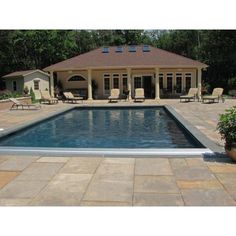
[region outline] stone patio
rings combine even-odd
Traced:
[[[63,206],[166,206],[234,206],[236,202],[236,165],[223,155],[214,157],[195,156],[190,158],[185,156],[175,157],[141,158],[112,158],[72,157],[28,156],[18,156],[0,155],[0,205],[4,206],[11,205],[52,206],[50,205]],[[177,100],[162,100],[158,103],[170,105],[187,120],[218,145],[224,145],[215,129],[218,119],[218,114],[223,112],[226,108],[236,105],[236,100],[227,100],[222,104],[202,104],[197,102],[181,103]],[[0,128],[8,129],[20,124],[39,118],[73,105],[69,104],[50,105],[43,105],[42,111],[0,111]],[[108,101],[94,101],[94,104],[104,104]],[[157,103],[151,100],[144,102],[152,105]]]

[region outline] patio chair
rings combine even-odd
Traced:
[[[111,93],[109,97],[108,96],[109,102],[115,101],[113,102],[118,102],[120,95],[120,90],[118,89],[111,89]]]
[[[63,92],[64,95],[66,99],[65,101],[75,103],[73,102],[82,101],[83,103],[83,97],[77,96],[76,97],[70,92]]]
[[[214,88],[213,93],[212,91],[212,95],[203,96],[202,99],[202,103],[204,103],[206,101],[214,103],[215,101],[216,100],[219,104],[219,102],[221,98],[223,103],[224,101],[224,99],[222,95],[223,93],[223,88]]]
[[[190,102],[192,98],[194,102],[197,97],[198,89],[199,88],[190,88],[187,95],[180,96],[180,103],[183,98],[184,100]]]
[[[27,102],[22,102],[14,98],[9,98],[10,101],[14,103],[12,105],[10,109],[10,110],[17,109],[17,111],[20,107],[23,110],[27,110],[32,109],[37,110],[35,109],[39,109],[42,107],[39,105],[31,104],[25,103]]]
[[[143,88],[136,88],[135,91],[134,101],[137,102],[137,101],[141,102],[145,101],[144,90]]]
[[[56,104],[58,103],[58,99],[56,98],[51,97],[51,94],[50,96],[49,91],[42,91],[40,90],[41,97],[40,102],[40,103],[42,102],[46,102],[50,104]]]

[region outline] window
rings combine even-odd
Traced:
[[[150,52],[150,50],[149,45],[144,45],[143,48],[143,52]]]
[[[159,83],[160,89],[163,89],[163,79],[164,75],[162,73],[160,74],[159,75]]]
[[[138,88],[142,88],[142,77],[141,76],[139,77],[134,77],[134,89]]]
[[[110,74],[104,74],[104,94],[110,94]]]
[[[119,46],[116,48],[116,52],[120,52],[119,53],[123,52],[123,47]]]
[[[129,52],[136,52],[136,46],[130,46],[129,48]]]
[[[68,82],[77,81],[85,81],[86,80],[83,76],[79,75],[77,75],[70,77],[68,80]]]
[[[103,51],[101,52],[105,53],[109,53],[109,47],[103,47]]]
[[[176,93],[181,93],[182,91],[182,73],[176,73]]]
[[[34,90],[39,90],[39,80],[34,80]]]
[[[128,78],[127,74],[122,74],[122,79],[123,91],[123,95],[127,89],[128,91]]]
[[[119,89],[119,74],[113,74],[113,88],[115,88]]]
[[[13,81],[13,91],[17,91],[17,82],[15,81]]]
[[[191,81],[192,77],[191,73],[186,73],[185,76],[185,82],[186,92],[188,92],[191,87]]]
[[[173,93],[172,92],[173,78],[173,74],[171,73],[167,73],[167,92]]]

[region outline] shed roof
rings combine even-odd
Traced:
[[[107,47],[104,53],[104,47],[99,48],[88,52],[63,61],[44,68],[45,71],[70,70],[90,68],[95,68],[102,69],[100,68],[121,67],[154,67],[152,66],[163,68],[180,67],[184,68],[185,67],[189,68],[191,67],[195,68],[198,67],[205,68],[208,66],[203,63],[171,52],[157,48],[149,46],[149,51],[143,51],[143,45],[138,45],[140,46],[135,46],[135,51],[130,53],[130,46],[118,46],[123,48],[122,52],[117,52],[117,46]]]
[[[35,70],[29,70],[19,71],[13,72],[4,76],[3,77],[3,78],[22,77],[29,75],[33,73],[38,72],[46,75],[49,76],[46,72],[43,71],[38,69],[33,69]]]

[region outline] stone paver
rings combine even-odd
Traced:
[[[133,205],[138,206],[183,206],[184,204],[183,200],[182,199],[181,194],[164,194],[146,193],[135,193],[134,196],[134,200]]]
[[[16,180],[27,181],[35,180],[38,181],[46,181],[51,180],[54,175],[58,172],[63,165],[63,163],[33,163],[19,175],[16,179]]]
[[[179,193],[179,189],[178,188],[175,180],[174,177],[170,176],[135,176],[134,191],[134,192],[147,193]]]
[[[184,189],[186,190],[182,190],[182,194],[185,204],[189,206],[234,206],[235,204],[235,202],[225,190],[213,189],[208,190],[198,189]]]
[[[1,199],[0,197],[0,206],[28,206],[31,200],[30,198],[26,199],[28,198],[23,199],[25,198],[16,198],[18,199],[11,198]]]
[[[102,159],[100,158],[93,158],[86,157],[82,158],[73,158],[67,162],[63,168],[62,167],[61,172],[66,173],[72,173],[89,174],[93,174],[96,170]]]
[[[49,205],[54,206],[79,205],[82,197],[87,187],[90,180],[91,180],[92,176],[91,174],[58,174],[48,185],[31,203],[31,205]]]
[[[19,198],[32,198],[36,196],[47,184],[49,182],[45,181],[16,181],[14,180],[3,187],[0,191],[0,199],[3,198],[3,199],[10,198],[14,198],[12,199]]]
[[[130,203],[132,202],[133,188],[133,182],[131,181],[94,181],[92,182],[91,182],[87,190],[83,199],[85,201],[94,201],[113,202],[111,201],[118,202],[126,202]]]
[[[217,166],[219,165],[213,166],[214,165],[210,166],[209,165],[209,169],[214,173],[236,173],[236,165],[225,165]]]
[[[80,205],[83,206],[113,206],[111,207],[116,206],[132,206],[132,203],[130,202],[116,202],[112,201],[114,202],[104,201],[105,202],[101,201],[82,201]]]
[[[200,180],[190,181],[183,180],[181,181],[177,181],[177,184],[180,189],[221,189],[224,187],[218,182],[220,181],[214,180],[206,180],[198,181]]]
[[[43,157],[39,159],[38,158],[37,162],[43,162],[52,163],[50,162],[55,163],[53,162],[60,163],[66,163],[69,159],[70,161],[70,157]]]
[[[19,173],[20,172],[14,172],[4,171],[0,171],[0,189],[5,185],[15,178]]]
[[[165,158],[138,158],[136,161],[135,170],[135,174],[138,175],[173,175],[170,165],[169,160]]]
[[[0,170],[11,171],[21,171],[23,170],[38,158],[39,157],[12,157],[14,158],[10,158],[0,164]]]

